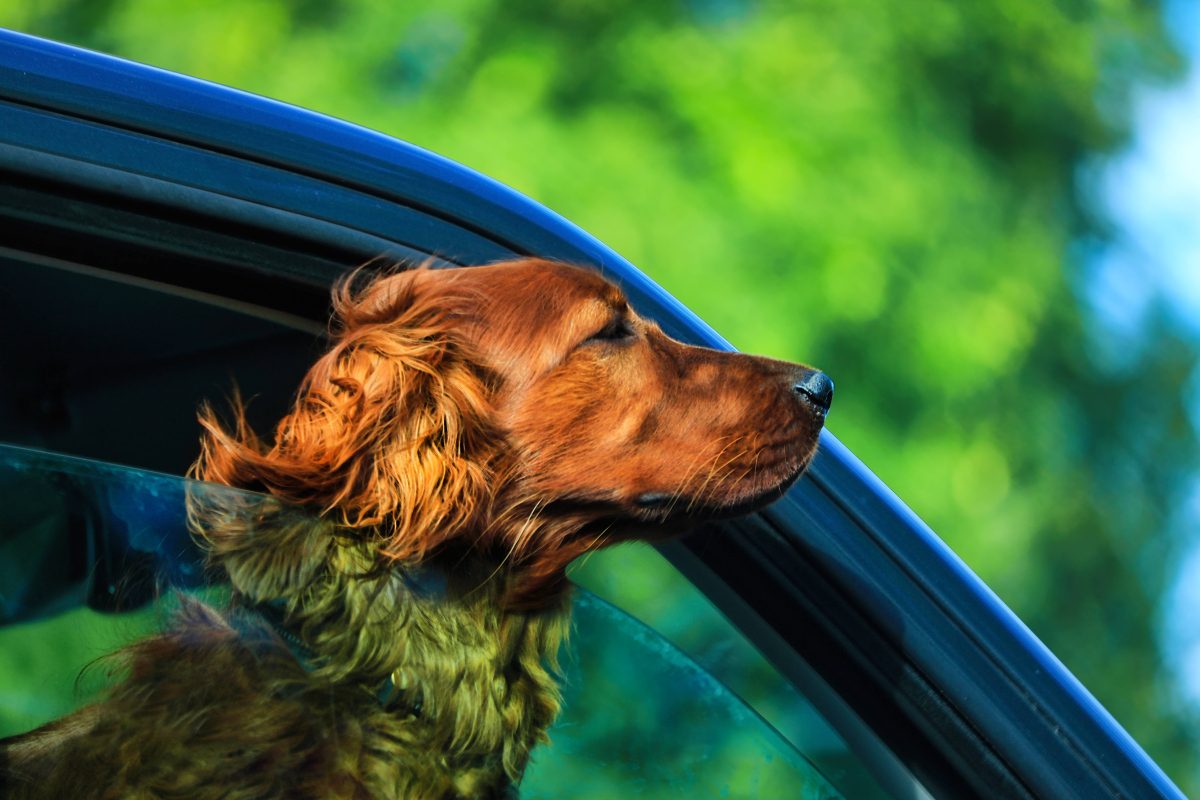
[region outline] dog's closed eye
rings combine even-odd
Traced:
[[[626,315],[621,315],[613,318],[601,329],[590,336],[581,343],[584,347],[591,344],[620,342],[630,340],[635,337],[636,332]]]

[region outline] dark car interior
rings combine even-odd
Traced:
[[[29,264],[11,256],[0,259],[0,324],[5,341],[11,344],[0,353],[0,381],[7,389],[0,403],[0,440],[174,474],[184,474],[195,455],[198,431],[195,410],[205,399],[217,405],[236,387],[244,396],[255,398],[250,410],[260,427],[278,418],[321,343],[319,335],[267,318],[188,296],[72,270]]]
[[[0,259],[0,333],[10,345],[0,352],[0,442],[175,475],[184,475],[195,456],[198,436],[195,412],[202,401],[219,406],[234,388],[250,399],[252,422],[265,431],[282,412],[321,342],[319,334],[275,313],[254,314],[192,293],[172,291],[134,279],[117,279],[77,265],[49,264],[43,259],[10,254]],[[111,502],[84,484],[73,486],[70,513],[64,511],[57,495],[21,473],[0,473],[0,501],[7,511],[0,543],[0,623],[35,617],[80,601],[100,610],[129,610],[153,599],[156,565],[129,548],[128,533],[120,529],[104,504]]]

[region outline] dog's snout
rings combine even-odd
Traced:
[[[834,383],[827,375],[819,371],[806,369],[799,372],[794,378],[792,390],[813,404],[823,413],[829,410],[834,392]]]

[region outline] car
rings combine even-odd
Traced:
[[[349,267],[379,258],[466,266],[527,254],[591,265],[622,285],[636,308],[683,342],[729,349],[723,338],[628,262],[572,223],[493,180],[404,142],[308,111],[198,80],[13,32],[0,32],[0,318],[5,345],[0,362],[0,496],[7,498],[0,520],[0,643],[53,635],[78,637],[77,623],[37,629],[79,609],[131,612],[154,600],[159,578],[191,591],[210,592],[179,517],[196,440],[195,407],[240,385],[260,430],[279,413],[320,344],[331,282]],[[554,745],[539,754],[521,793],[527,796],[588,796],[589,782],[647,796],[797,796],[1179,798],[1183,795],[1093,697],[975,575],[828,430],[811,469],[780,501],[749,517],[710,524],[659,551],[697,591],[693,603],[711,603],[769,664],[835,745],[828,759],[794,735],[781,734],[689,658],[600,599],[581,594],[580,655]],[[613,655],[645,666],[636,685],[603,686],[604,660]],[[34,674],[19,689],[17,668],[0,661],[0,693],[11,700],[45,681]],[[571,715],[596,691],[606,716]],[[702,766],[737,732],[743,749],[723,750],[717,770]],[[678,720],[669,737],[655,726]]]

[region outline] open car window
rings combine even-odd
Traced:
[[[0,502],[5,510],[0,530],[0,607],[5,625],[0,631],[0,736],[18,733],[74,710],[104,688],[107,669],[99,658],[155,630],[167,620],[176,591],[185,591],[220,604],[229,591],[203,569],[202,555],[189,534],[188,512],[257,515],[275,499],[212,484],[25,448],[0,445]],[[564,711],[551,732],[552,743],[537,750],[522,789],[522,797],[775,797],[816,798],[860,797],[866,770],[848,763],[846,750],[828,741],[811,757],[785,738],[729,688],[653,629],[584,589],[574,599],[573,640],[563,658]],[[842,786],[823,773],[817,760],[825,760]]]

